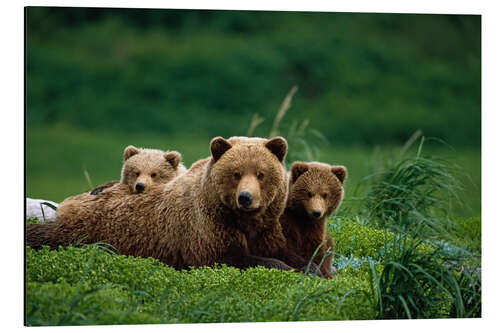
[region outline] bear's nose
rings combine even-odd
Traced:
[[[321,211],[317,210],[313,210],[312,213],[313,217],[318,218],[321,216]]]
[[[239,196],[238,197],[238,203],[245,208],[248,208],[251,204],[253,199],[252,195],[248,192],[240,192]]]
[[[142,183],[137,183],[135,187],[136,191],[139,193],[143,192],[145,188],[145,185]]]

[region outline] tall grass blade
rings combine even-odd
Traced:
[[[269,136],[271,138],[276,136],[279,135],[279,125],[281,121],[290,107],[291,107],[291,102],[294,95],[297,92],[298,88],[297,86],[293,86],[283,101],[278,112],[275,117]]]

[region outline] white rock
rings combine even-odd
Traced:
[[[44,203],[50,204],[58,208],[58,203],[48,200],[38,199],[26,198],[26,217],[27,219],[36,217],[41,222],[51,221],[55,220],[56,216],[56,212],[53,208],[46,205]]]

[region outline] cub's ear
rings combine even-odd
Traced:
[[[219,160],[222,155],[228,150],[232,147],[230,143],[228,141],[221,137],[216,137],[211,140],[210,147],[212,156],[214,160],[215,161]]]
[[[339,179],[341,183],[345,183],[344,182],[347,176],[347,169],[343,166],[333,166],[331,169],[332,173]]]
[[[164,155],[165,160],[172,165],[173,168],[177,168],[181,160],[181,154],[175,151],[169,151],[171,152],[166,152]]]
[[[130,145],[126,147],[124,151],[124,161],[128,160],[128,159],[134,155],[138,154],[139,153],[139,149],[132,145]]]
[[[283,162],[287,152],[287,141],[282,137],[276,137],[269,140],[268,141],[265,145],[265,147],[269,149],[276,156],[280,162]]]
[[[295,183],[299,176],[306,172],[309,168],[307,164],[303,162],[294,162],[291,167],[291,177],[292,183]]]

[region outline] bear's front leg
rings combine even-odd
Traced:
[[[297,270],[305,273],[315,275],[321,277],[325,277],[321,269],[315,262],[307,260],[292,251],[285,248],[280,250],[280,252],[275,256]]]
[[[314,275],[322,276],[320,269],[314,262],[309,263],[309,261],[303,258],[294,252],[287,249],[286,244],[286,240],[282,232],[281,225],[278,223],[274,223],[273,227],[258,234],[252,237],[252,241],[249,241],[250,253],[260,257],[270,258],[282,262],[287,266],[295,270]]]

